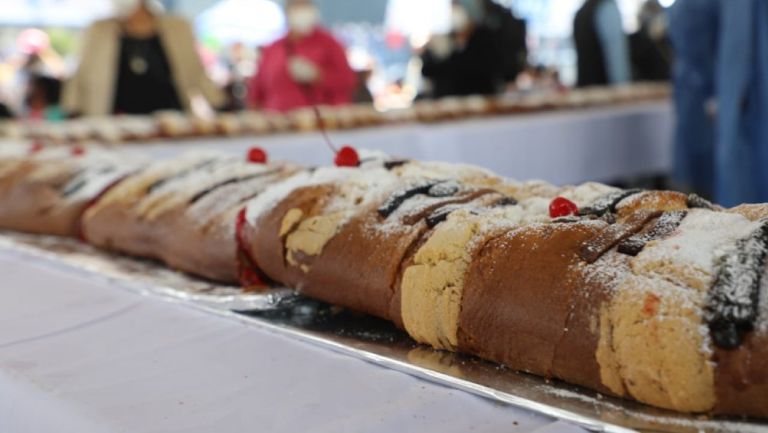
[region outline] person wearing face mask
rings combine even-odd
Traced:
[[[428,44],[422,56],[422,74],[428,81],[431,90],[427,96],[438,98],[449,96],[474,95],[491,95],[499,92],[504,86],[504,64],[499,60],[503,53],[500,42],[495,33],[484,25],[484,10],[481,0],[458,0],[453,2],[452,11],[451,35],[436,35]]]
[[[197,51],[193,32],[189,23],[181,18],[165,15],[162,6],[155,0],[113,0],[115,17],[94,23],[88,30],[84,38],[81,61],[74,76],[66,83],[63,94],[63,106],[71,115],[100,116],[114,114],[147,114],[162,110],[192,110],[193,102],[204,99],[215,108],[224,103],[224,95],[212,82],[205,71]]]
[[[251,108],[282,112],[313,105],[341,105],[351,103],[357,83],[357,76],[348,63],[344,49],[329,32],[320,26],[320,18],[318,8],[309,0],[289,0],[286,6],[286,12],[289,30],[288,34],[263,50],[257,73],[252,79],[249,86],[248,103]]]

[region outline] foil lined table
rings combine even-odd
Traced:
[[[261,294],[240,294],[236,288],[218,286],[166,270],[157,264],[104,254],[75,241],[5,233],[0,236],[0,416],[0,431],[68,431],[242,431],[247,425],[265,431],[390,431],[394,430],[483,431],[592,431],[623,432],[633,429],[664,432],[725,431],[766,431],[767,423],[713,420],[671,413],[604,396],[572,386],[518,373],[479,359],[437,351],[418,345],[388,323],[317,302],[280,289]],[[35,417],[41,408],[51,416]]]
[[[139,290],[139,285],[127,285],[80,268],[19,252],[4,245],[0,252],[0,432],[9,433],[222,432],[344,432],[439,431],[443,432],[486,431],[581,433],[581,429],[552,418],[509,407],[428,382],[294,339],[270,329],[246,324],[244,316],[216,317],[209,306],[190,308],[186,302]]]

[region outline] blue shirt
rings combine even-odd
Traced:
[[[621,14],[615,1],[603,1],[597,8],[595,18],[595,24],[600,41],[603,48],[603,55],[605,62],[607,76],[610,84],[620,84],[629,82],[631,78],[629,49],[627,39],[623,29]]]

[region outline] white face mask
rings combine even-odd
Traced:
[[[144,0],[112,0],[115,15],[120,18],[124,18],[128,17],[134,13],[140,7]]]
[[[304,35],[311,33],[315,28],[319,22],[319,12],[315,6],[299,6],[289,9],[287,19],[289,28],[296,33]]]
[[[454,6],[452,10],[451,29],[454,31],[461,31],[466,29],[469,25],[471,21],[468,12],[462,7],[458,6]]]

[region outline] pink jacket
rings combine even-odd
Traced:
[[[287,36],[277,41],[263,50],[258,72],[251,80],[248,91],[248,103],[253,108],[277,111],[286,111],[312,105],[341,105],[350,103],[357,84],[357,77],[349,65],[343,47],[328,31],[318,29],[300,40],[292,41]],[[294,81],[288,70],[288,59],[294,55],[301,56],[315,64],[321,71],[320,82],[311,85],[302,86]]]

